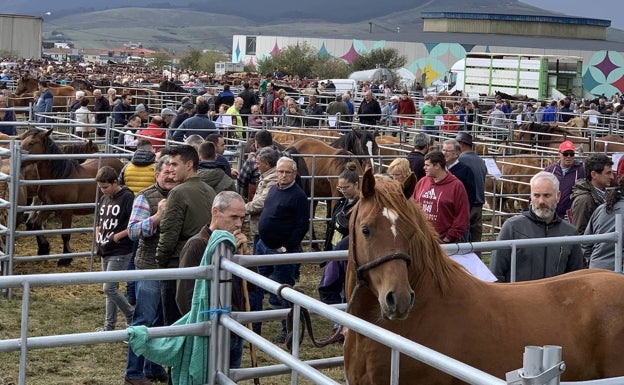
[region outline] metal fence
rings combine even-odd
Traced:
[[[342,366],[342,357],[329,357],[308,361],[301,361],[298,354],[299,336],[299,311],[302,306],[320,317],[326,318],[387,346],[391,349],[391,377],[388,382],[393,385],[399,384],[399,360],[402,355],[424,362],[467,383],[487,385],[501,385],[509,382],[490,375],[342,311],[344,306],[330,306],[290,288],[281,288],[280,284],[246,268],[252,266],[291,263],[316,263],[329,260],[341,260],[347,257],[347,251],[256,256],[234,255],[225,244],[220,244],[213,255],[211,265],[190,268],[110,272],[72,273],[0,277],[0,289],[4,290],[21,287],[23,291],[22,303],[21,332],[19,338],[0,340],[0,352],[20,351],[19,384],[26,384],[26,365],[29,350],[123,341],[127,339],[127,331],[115,331],[95,333],[75,333],[71,334],[29,337],[29,321],[30,291],[32,287],[91,284],[113,281],[180,279],[210,279],[210,309],[226,309],[231,303],[231,274],[236,275],[274,295],[279,291],[281,296],[294,304],[293,341],[294,351],[290,354],[242,325],[250,322],[284,318],[286,310],[274,310],[255,312],[215,312],[214,318],[210,322],[179,326],[148,328],[149,339],[167,336],[209,336],[209,357],[206,365],[208,372],[207,384],[233,384],[240,380],[290,373],[292,383],[297,385],[299,376],[304,377],[317,384],[340,384],[317,369]],[[470,244],[443,245],[446,252],[451,254],[475,250],[511,249],[513,256],[517,248],[542,244],[577,244],[581,242],[612,242],[621,250],[623,233],[617,231],[610,234]],[[281,363],[259,368],[229,369],[229,354],[219,353],[229,351],[229,332],[237,334]],[[573,383],[578,384],[624,384],[623,378]],[[546,384],[547,380],[522,383]],[[621,266],[621,251],[617,266]],[[528,374],[533,376],[540,375],[534,372]]]

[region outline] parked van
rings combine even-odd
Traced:
[[[382,83],[383,81],[387,81],[388,85],[393,86],[394,84],[394,80],[392,72],[386,68],[377,68],[375,69],[359,71],[354,72],[349,75],[349,79],[351,79],[357,82],[368,82],[370,83],[375,82]]]
[[[325,93],[335,92],[333,93],[337,94],[342,94],[348,91],[351,93],[352,97],[355,97],[358,89],[356,81],[351,79],[324,79],[319,81],[319,85],[322,81],[326,86],[329,80],[336,86],[334,91],[325,89]]]

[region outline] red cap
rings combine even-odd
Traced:
[[[575,152],[576,150],[575,146],[571,141],[567,140],[566,140],[559,145],[558,150],[560,152],[570,151]]]

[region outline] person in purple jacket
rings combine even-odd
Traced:
[[[581,161],[575,158],[576,147],[571,141],[566,140],[560,144],[558,148],[559,156],[559,161],[551,164],[543,170],[554,174],[559,181],[559,189],[561,196],[556,209],[557,214],[562,218],[566,218],[566,216],[571,207],[572,202],[570,198],[573,186],[575,185],[576,181],[585,177],[585,173],[583,165]]]

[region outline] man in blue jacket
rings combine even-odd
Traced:
[[[173,141],[182,142],[188,137],[195,134],[205,138],[210,134],[219,133],[212,119],[208,116],[209,108],[208,103],[201,102],[196,105],[196,114],[193,116],[183,121],[173,135]]]

